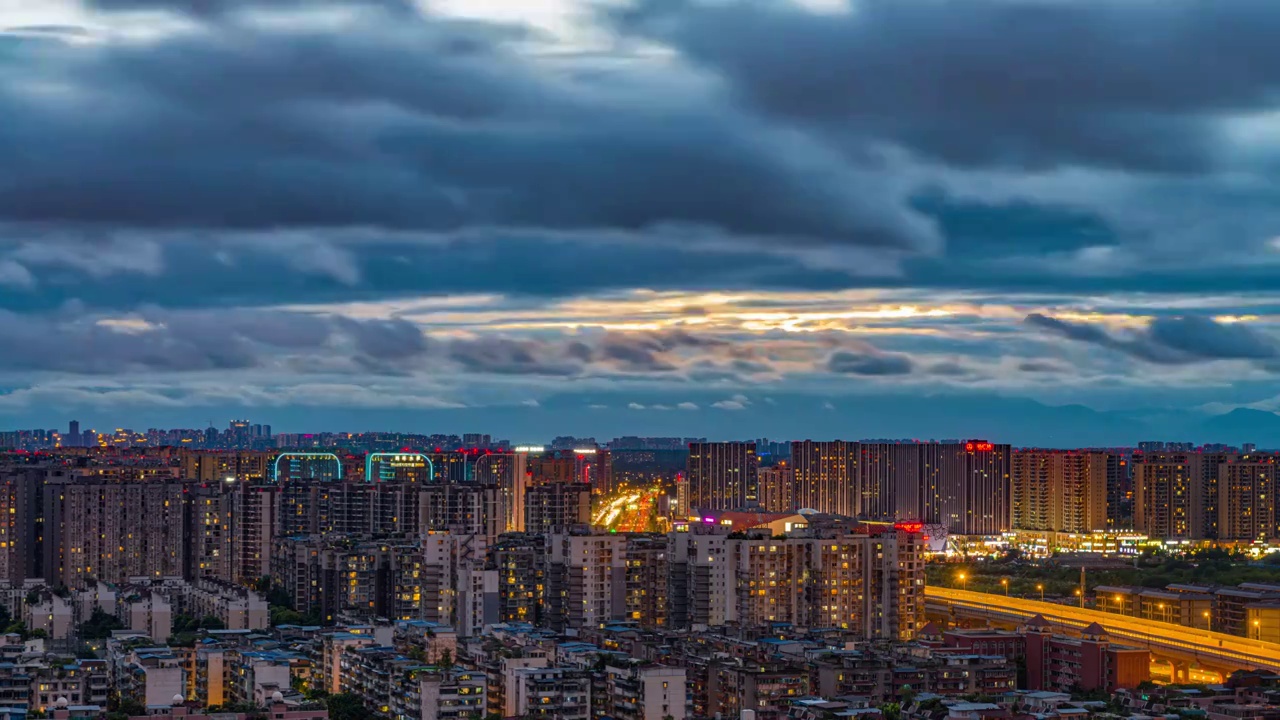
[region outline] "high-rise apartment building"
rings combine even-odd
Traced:
[[[1201,539],[1205,537],[1203,516],[1204,474],[1204,456],[1197,453],[1143,453],[1133,458],[1134,486],[1134,521],[1136,530],[1158,539]]]
[[[41,468],[14,468],[6,470],[0,478],[0,581],[7,581],[19,587],[26,578],[42,577],[42,555],[39,549],[39,541],[42,536],[43,518],[41,511],[42,489],[45,473]]]
[[[688,511],[693,512],[700,510],[728,510],[758,507],[758,459],[754,442],[737,442],[707,443],[689,443],[689,453],[685,478],[688,495]]]
[[[1115,464],[1109,467],[1107,511],[1109,530],[1133,530],[1133,492],[1131,471],[1132,464],[1128,455],[1112,454]]]
[[[994,535],[1009,529],[1012,522],[1010,462],[1011,446],[974,440],[963,443],[932,443],[920,445],[924,455],[921,465],[924,472],[922,491],[926,501],[923,518],[924,522],[945,525],[953,534],[972,535]]]
[[[1271,540],[1277,537],[1276,466],[1272,458],[1263,460],[1233,459],[1220,465],[1217,477],[1218,503],[1217,539],[1227,541]]]
[[[278,485],[278,521],[274,532],[283,535],[312,534],[337,534],[415,537],[427,531],[447,531],[462,534],[482,535],[491,540],[500,532],[502,519],[499,488],[493,485],[476,483],[424,483],[400,482],[368,483],[356,481],[289,481]]]
[[[626,558],[627,536],[617,534],[567,535],[557,534],[549,537],[546,574],[547,591],[544,601],[548,626],[559,631],[597,626],[608,621],[622,619],[626,611]]]
[[[1219,481],[1228,464],[1239,461],[1240,456],[1224,452],[1205,452],[1200,454],[1200,462],[1201,484],[1199,501],[1200,507],[1200,537],[1215,539],[1219,537],[1220,496]]]
[[[180,459],[181,465],[181,479],[194,482],[211,483],[221,483],[230,478],[238,482],[262,482],[271,478],[272,466],[276,454],[269,452],[239,451],[204,451],[190,450],[182,452]]]
[[[842,441],[816,442],[806,440],[792,443],[790,454],[795,484],[795,503],[798,508],[809,508],[821,512],[855,517],[860,511],[857,488],[859,443]]]
[[[633,534],[627,536],[626,553],[626,581],[625,618],[646,628],[661,628],[667,626],[667,582],[669,573],[668,554],[668,538],[664,535]]]
[[[1047,450],[1021,450],[1012,454],[1012,501],[1013,527],[1018,529],[1078,533],[1109,530],[1108,513],[1109,483],[1115,476],[1120,460],[1118,456],[1106,453]]]
[[[74,478],[63,478],[46,482],[43,488],[43,574],[47,582],[81,589],[92,579],[119,583],[138,576],[182,576],[187,567],[186,519],[184,485],[178,482],[159,482],[102,483]]]
[[[229,582],[233,576],[232,565],[234,559],[232,522],[233,514],[233,494],[226,486],[235,484],[220,482],[211,484],[192,484],[186,488],[185,500],[187,505],[187,567],[183,576],[190,578],[209,578]]]
[[[787,512],[796,510],[801,507],[797,504],[794,476],[791,466],[784,461],[772,466],[761,467],[758,472],[759,500],[760,508],[767,512]]]
[[[720,626],[734,621],[737,616],[737,579],[733,565],[729,560],[729,538],[723,533],[706,534],[690,532],[677,532],[669,535],[668,580],[669,623],[672,628],[681,629],[697,626]]]
[[[918,443],[862,442],[858,448],[858,473],[855,490],[857,494],[857,516],[872,520],[924,519],[927,505],[923,474],[924,444]]]
[[[919,535],[897,530],[876,534],[849,533],[845,530],[812,528],[779,539],[764,530],[748,530],[745,537],[731,537],[719,532],[677,532],[669,535],[669,602],[671,627],[715,626],[733,623],[746,627],[760,627],[779,622],[804,627],[829,627],[850,630],[868,639],[912,639],[923,621],[923,541]]]
[[[550,482],[527,488],[524,496],[525,517],[524,530],[531,533],[562,533],[580,525],[588,525],[591,521],[591,485],[580,482]]]
[[[387,482],[410,483],[424,484],[434,482],[434,474],[432,470],[432,461],[427,456],[417,453],[374,453],[366,457],[365,481],[378,483]]]
[[[526,622],[536,624],[542,623],[543,597],[545,590],[545,540],[544,536],[519,533],[502,535],[490,553],[490,568],[498,573],[498,622]]]

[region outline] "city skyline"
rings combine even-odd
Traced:
[[[1087,447],[1134,447],[1153,439],[1197,445],[1214,444],[1280,449],[1280,420],[1246,409],[1202,419],[1195,415],[1149,410],[1099,412],[1078,406],[1056,409],[1026,401],[1011,402],[1008,406],[987,406],[984,414],[973,413],[961,419],[938,422],[929,404],[949,401],[943,397],[900,399],[895,409],[876,418],[860,417],[855,406],[846,415],[831,407],[806,416],[801,403],[768,399],[757,409],[748,401],[744,410],[727,414],[728,421],[718,422],[690,409],[666,406],[651,413],[674,417],[671,421],[630,422],[627,417],[601,420],[596,413],[578,413],[574,407],[513,408],[526,413],[527,421],[491,421],[482,409],[433,413],[371,410],[351,411],[347,422],[317,423],[303,411],[265,414],[254,409],[253,420],[278,434],[333,433],[431,435],[462,435],[481,431],[495,438],[502,437],[516,445],[545,443],[558,436],[594,437],[601,441],[621,437],[679,437],[721,441],[767,438],[778,440],[867,440],[881,438],[925,441],[950,438],[988,438],[1022,447],[1064,448]],[[155,429],[200,431],[211,427],[224,432],[230,417],[195,419],[190,412],[146,413],[135,423],[122,422],[117,413],[106,411],[76,417],[78,428],[109,434],[121,430],[143,433]],[[48,423],[25,417],[0,422],[0,432],[51,430],[65,435],[69,420],[48,411]],[[1059,412],[1071,427],[1048,430],[1038,424]],[[794,412],[787,420],[778,423],[776,415]],[[458,420],[457,412],[464,412],[475,421]],[[564,418],[562,423],[548,422],[548,416]],[[772,413],[773,421],[759,417]]]
[[[1280,444],[1278,207],[1273,192],[1276,62],[1270,41],[1280,10],[1269,2],[1113,4],[1099,0],[662,2],[656,0],[503,2],[324,1],[6,0],[0,9],[0,275],[0,425],[60,427],[72,415],[89,425],[200,426],[207,419],[252,415],[283,429],[478,427],[519,438],[552,426],[574,434],[994,437],[1013,443],[1064,446],[1135,442],[1147,436]]]
[[[1280,720],[1280,55],[1277,0],[0,0],[0,720]]]

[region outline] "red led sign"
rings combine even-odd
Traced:
[[[988,452],[994,449],[994,443],[984,442],[975,443],[971,442],[966,444],[965,447],[966,451],[971,452],[977,451],[980,452]]]
[[[901,521],[894,524],[894,529],[901,531],[914,534],[920,532],[924,525],[922,521]]]

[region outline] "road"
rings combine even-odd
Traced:
[[[926,603],[954,608],[959,615],[1009,621],[1029,618],[1038,614],[1057,626],[1079,629],[1096,622],[1103,626],[1112,638],[1124,644],[1150,648],[1157,655],[1185,657],[1226,670],[1245,669],[1263,669],[1280,672],[1280,644],[1271,643],[1094,610],[1008,596],[930,586],[926,588]]]

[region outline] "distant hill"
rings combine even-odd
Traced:
[[[1227,413],[1210,417],[1200,423],[1198,429],[1191,431],[1197,442],[1221,442],[1233,444],[1252,442],[1263,448],[1271,448],[1280,447],[1280,415],[1273,412],[1247,408],[1238,408]]]

